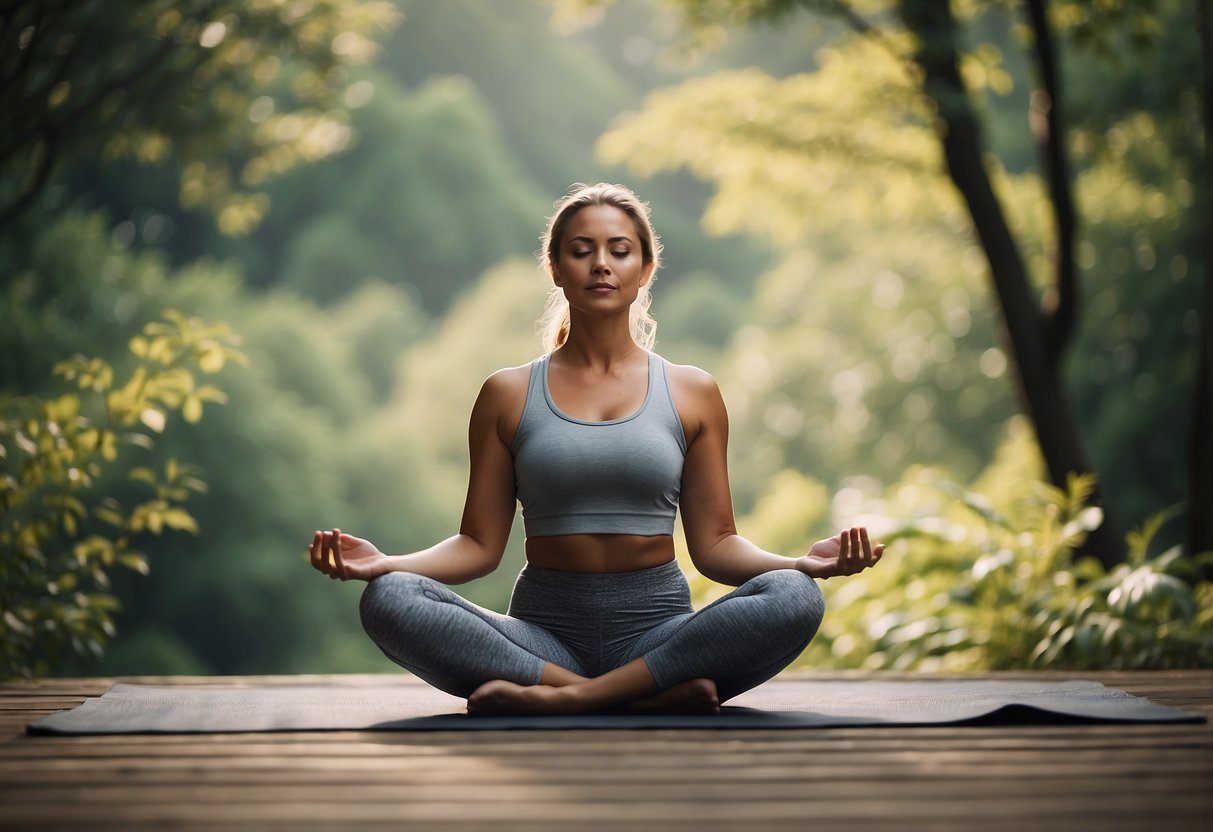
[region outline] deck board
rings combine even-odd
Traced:
[[[634,829],[693,830],[974,830],[1213,830],[1213,727],[1209,725],[1116,725],[954,726],[727,731],[289,732],[282,733],[57,737],[24,735],[26,723],[104,692],[114,680],[56,679],[0,685],[0,829],[284,829],[584,830]],[[1213,671],[1169,671],[1156,673],[998,674],[998,678],[1039,679],[1089,678],[1213,717]],[[359,684],[384,678],[362,675],[287,677],[138,677],[116,681],[168,684]],[[865,674],[878,679],[923,678],[909,674]],[[813,679],[858,678],[838,673],[810,675]]]

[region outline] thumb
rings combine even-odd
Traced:
[[[343,532],[340,539],[341,547],[344,549],[357,547],[367,542],[363,539]]]

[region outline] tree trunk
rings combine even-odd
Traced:
[[[1077,429],[1060,378],[1060,350],[1052,350],[1046,322],[1032,296],[1028,273],[982,162],[983,151],[977,121],[958,69],[957,30],[947,0],[901,0],[900,13],[907,27],[919,39],[914,58],[924,73],[924,91],[938,105],[937,129],[941,138],[949,174],[966,203],[989,264],[1016,367],[1022,407],[1031,419],[1051,482],[1064,489],[1069,474],[1091,471],[1084,458]],[[1125,560],[1125,544],[1097,490],[1094,500],[1104,509],[1104,521],[1090,537],[1085,548],[1108,568]]]
[[[1199,0],[1197,8],[1198,28],[1201,41],[1202,83],[1201,87],[1204,131],[1203,154],[1203,198],[1199,207],[1205,219],[1207,229],[1203,235],[1204,273],[1203,298],[1197,342],[1197,373],[1195,384],[1190,443],[1188,524],[1185,547],[1190,555],[1213,550],[1213,329],[1213,230],[1210,226],[1210,214],[1213,210],[1213,9],[1209,0]]]

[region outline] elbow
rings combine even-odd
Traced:
[[[688,542],[688,547],[691,560],[697,571],[702,575],[718,583],[729,583],[729,573],[722,561],[726,561],[721,543],[731,535],[725,534],[706,541]]]
[[[504,541],[492,543],[485,542],[465,533],[463,534],[472,543],[470,555],[465,564],[464,577],[457,583],[464,583],[484,577],[494,572],[499,566],[504,555],[505,545]]]
[[[469,575],[467,581],[474,580],[485,577],[493,573],[499,565],[502,557],[499,554],[495,559],[487,560],[482,563],[476,565]]]

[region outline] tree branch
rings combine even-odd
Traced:
[[[1065,137],[1061,114],[1061,92],[1051,28],[1047,18],[1046,0],[1026,0],[1027,15],[1033,32],[1032,54],[1039,82],[1031,97],[1030,121],[1048,188],[1055,227],[1055,236],[1050,253],[1054,274],[1054,284],[1043,300],[1046,346],[1051,360],[1057,364],[1073,331],[1077,316],[1077,272],[1074,256],[1077,222],[1065,149]]]
[[[1032,422],[1051,482],[1064,489],[1070,474],[1090,471],[1081,449],[1077,428],[1062,385],[1058,364],[1048,355],[1042,337],[1044,321],[1031,293],[1028,271],[984,165],[978,121],[959,70],[959,36],[947,0],[900,0],[900,11],[906,26],[919,40],[915,59],[923,71],[923,91],[937,103],[937,127],[950,177],[965,201],[987,259],[1018,374],[1018,388],[1024,408]],[[1085,548],[1109,568],[1125,559],[1124,543],[1105,504],[1103,523],[1092,533]],[[1102,504],[1098,490],[1092,499]]]
[[[131,84],[137,79],[148,74],[171,53],[177,45],[171,37],[166,37],[155,52],[148,56],[146,60],[126,73],[113,78],[96,89],[57,124],[51,124],[41,121],[22,131],[0,151],[0,168],[7,164],[12,156],[24,147],[40,138],[47,142],[48,149],[57,144],[56,137],[71,129],[86,115],[112,93]],[[19,197],[0,209],[0,216],[5,222],[10,221],[29,205],[36,194],[45,184],[50,171],[40,169],[31,182],[33,189],[27,187]]]

